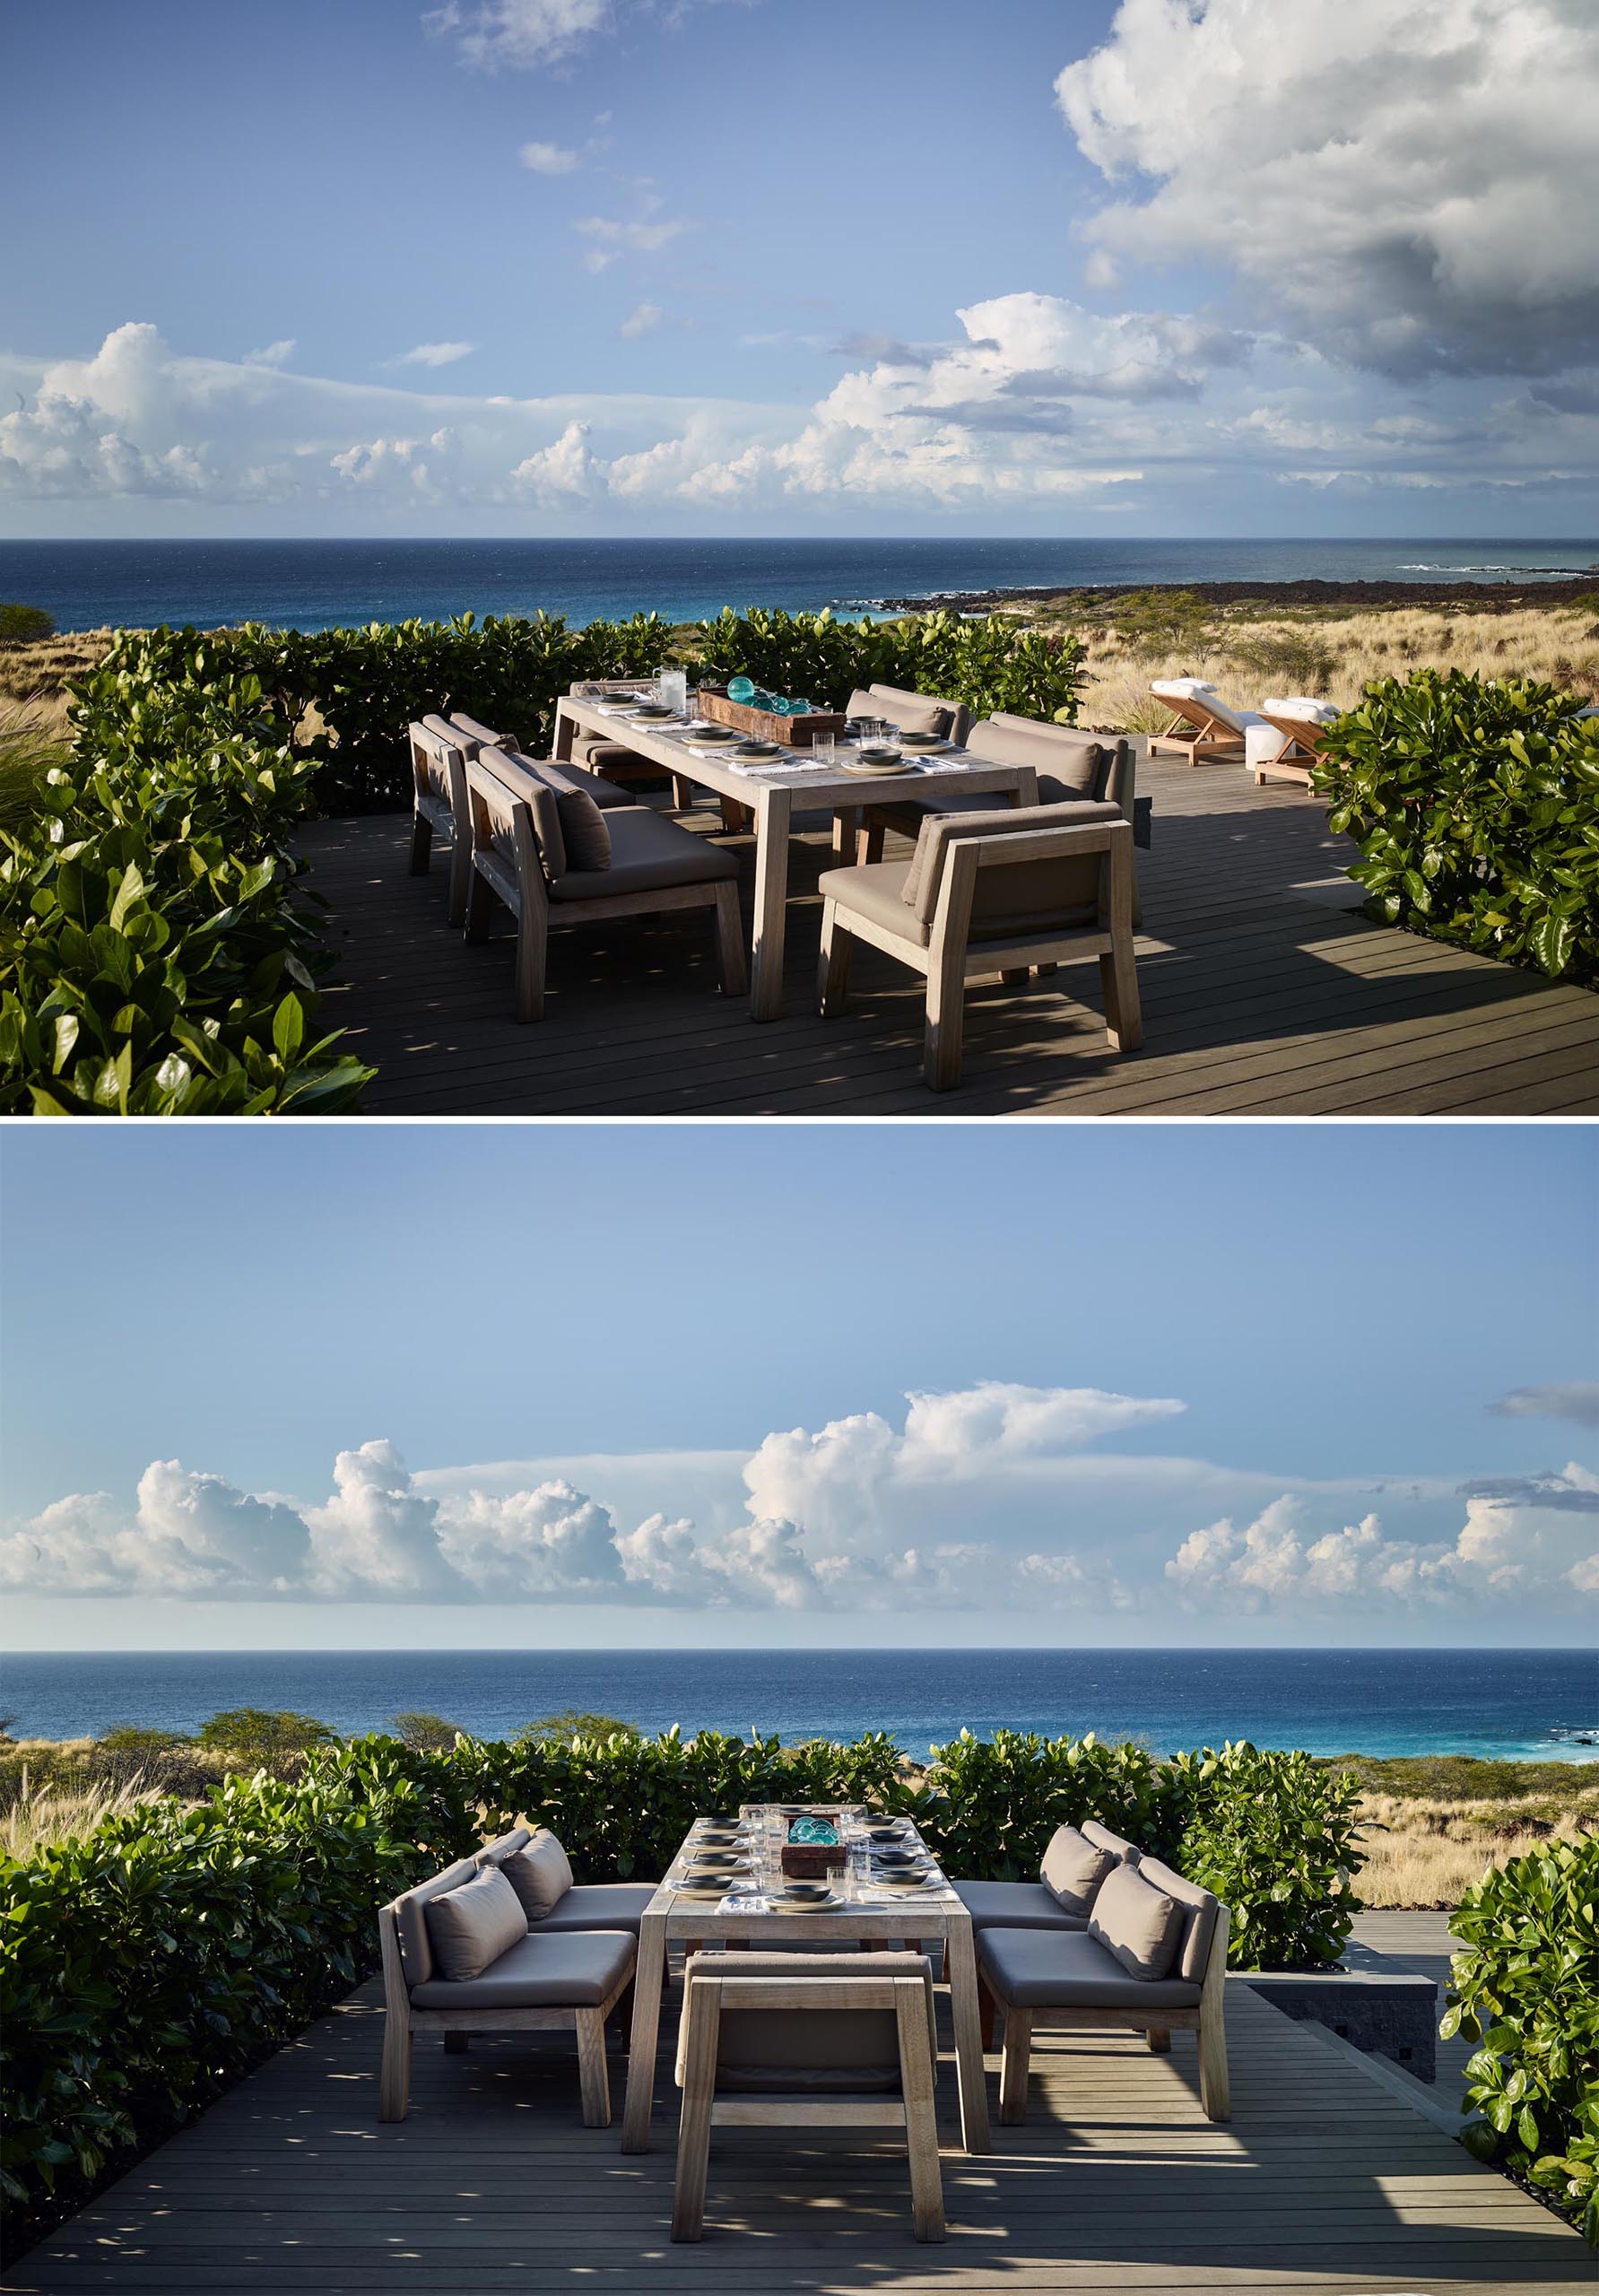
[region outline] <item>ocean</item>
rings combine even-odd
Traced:
[[[914,1754],[969,1727],[984,1735],[1001,1726],[1046,1733],[1139,1737],[1163,1752],[1236,1738],[1326,1754],[1456,1752],[1524,1759],[1599,1760],[1599,1658],[1593,1650],[763,1650],[747,1651],[402,1651],[12,1655],[0,1665],[0,1694],[17,1735],[90,1735],[123,1721],[191,1731],[217,1710],[248,1704],[312,1713],[345,1735],[380,1726],[398,1709],[433,1710],[478,1735],[505,1736],[530,1719],[566,1709],[610,1713],[653,1733],[673,1725],[779,1734],[786,1740],[885,1731]]]
[[[458,614],[561,613],[576,624],[654,609],[670,621],[702,620],[727,604],[872,610],[882,601],[987,588],[1212,581],[1534,579],[1599,571],[1599,543],[1275,540],[1020,540],[922,537],[896,539],[391,540],[0,542],[0,597],[44,606],[62,631],[192,622],[210,627],[253,620],[300,631]]]

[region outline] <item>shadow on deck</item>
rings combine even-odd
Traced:
[[[939,2086],[948,2241],[921,2248],[911,2238],[904,2156],[868,2131],[717,2132],[702,2245],[673,2248],[667,2239],[673,2159],[671,2015],[665,2022],[652,2152],[624,2158],[617,2133],[580,2127],[571,2045],[563,2035],[475,2040],[469,2057],[419,2048],[411,2119],[389,2127],[375,2120],[381,2015],[374,1986],[322,2021],[19,2265],[3,2284],[14,2296],[75,2296],[91,2291],[161,2292],[163,2296],[341,2296],[352,2291],[459,2292],[469,2285],[631,2296],[717,2290],[737,2296],[845,2296],[845,2292],[1017,2291],[1017,2296],[1247,2291],[1253,2296],[1514,2296],[1592,2283],[1593,2262],[1575,2232],[1236,1981],[1228,1994],[1235,2118],[1217,2127],[1199,2111],[1193,2036],[1156,2058],[1136,2036],[1048,2034],[1036,2054],[1028,2126],[995,2129],[993,2154],[971,2159],[956,2149],[953,2069],[946,2031]],[[624,2060],[613,2057],[613,2095],[619,2104]]]
[[[552,935],[547,1018],[526,1029],[512,1022],[509,934],[470,950],[443,922],[443,863],[426,882],[404,874],[408,826],[398,815],[318,822],[303,834],[311,888],[326,900],[343,977],[331,992],[326,1016],[379,1071],[365,1105],[378,1114],[1260,1114],[1585,1113],[1599,1109],[1599,997],[1363,920],[1343,870],[1351,848],[1327,831],[1323,807],[1295,788],[1256,789],[1238,769],[1159,762],[1143,770],[1155,804],[1154,850],[1139,857],[1145,918],[1138,949],[1147,1043],[1130,1059],[1108,1051],[1092,964],[1019,990],[986,983],[969,992],[965,1079],[958,1091],[934,1097],[920,1083],[921,984],[872,950],[858,952],[851,1009],[826,1023],[815,1013],[818,873],[831,863],[825,824],[815,820],[793,855],[786,1016],[762,1026],[717,991],[708,925],[698,915],[594,926]],[[744,863],[746,917],[752,848],[734,838]],[[716,822],[708,811],[688,817],[708,835]]]

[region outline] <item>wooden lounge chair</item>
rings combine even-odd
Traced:
[[[541,759],[534,761],[541,777],[569,791],[578,790],[589,795],[603,812],[639,802],[630,791],[618,786],[586,761],[561,762]],[[527,756],[522,744],[510,734],[496,735],[474,719],[457,713],[448,722],[461,735],[468,761],[484,749],[493,749],[519,761]]]
[[[592,816],[605,836],[604,865],[575,865],[569,826],[563,828],[561,805],[570,798],[532,761],[487,749],[466,768],[474,872],[467,909],[466,938],[473,943],[486,939],[496,900],[517,919],[516,1018],[525,1023],[542,1019],[550,927],[702,907],[714,910],[723,993],[742,996],[747,987],[747,963],[734,857],[645,806],[625,806]]]
[[[465,778],[466,761],[473,749],[447,720],[435,714],[408,726],[407,736],[413,778],[413,822],[408,870],[413,876],[429,874],[432,841],[437,834],[447,840],[451,853],[446,918],[456,928],[464,924],[471,877],[470,826]]]
[[[501,1876],[509,1861],[541,1839],[520,1827],[396,1898],[378,1914],[386,2010],[379,2092],[379,2119],[388,2123],[407,2118],[413,2045],[416,2035],[437,2031],[451,2053],[465,2048],[473,2032],[568,2030],[576,2037],[584,2126],[608,2126],[611,2111],[604,2026],[631,1983],[637,1955],[637,1924],[552,1927],[547,1921],[512,1923],[497,1941],[485,1946],[482,1965],[465,1975],[447,1975],[435,1931],[439,1905],[489,1873]]]
[[[921,973],[927,981],[924,1078],[934,1091],[960,1083],[966,981],[995,971],[1007,980],[1024,979],[1029,969],[1099,958],[1111,1047],[1133,1051],[1143,1035],[1133,937],[1133,832],[1114,804],[1038,806],[930,818],[923,823],[913,859],[824,872],[818,885],[824,902],[819,987],[821,1011],[834,1014],[845,1001],[852,944],[862,939]]]
[[[1230,2103],[1224,2019],[1225,1977],[1230,1915],[1226,1906],[1160,1862],[1134,1854],[1101,1883],[1084,1931],[985,1927],[978,1940],[980,1979],[1004,2017],[999,2119],[1012,2126],[1025,2120],[1032,2029],[1037,2021],[1069,2027],[1129,2028],[1144,2032],[1151,2051],[1166,2053],[1173,2029],[1197,2031],[1202,2106],[1212,2122],[1230,2118]]]
[[[1250,728],[1246,739],[1246,759],[1257,787],[1272,778],[1311,787],[1312,770],[1318,761],[1325,730],[1341,713],[1330,704],[1306,697],[1263,700],[1259,712],[1262,724]]]
[[[1149,740],[1150,755],[1168,752],[1186,757],[1191,767],[1211,760],[1243,760],[1247,729],[1263,722],[1256,712],[1235,710],[1223,701],[1212,684],[1194,677],[1151,682],[1151,692],[1174,713],[1165,728]]]
[[[942,2241],[945,2230],[934,2099],[936,2060],[931,1967],[922,1955],[903,1952],[869,1952],[850,1964],[826,1953],[700,1952],[688,1966],[676,2072],[682,2096],[671,2238],[676,2243],[701,2239],[711,2128],[717,2126],[806,2127],[843,2124],[904,2128],[908,2149],[915,2237],[919,2241]]]

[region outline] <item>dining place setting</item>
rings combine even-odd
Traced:
[[[700,1906],[713,1915],[841,1913],[853,1907],[904,1904],[918,1898],[954,1895],[910,1822],[843,1814],[822,1818],[797,1807],[776,1806],[734,1819],[697,1820],[667,1874],[665,1883],[682,1903]]]

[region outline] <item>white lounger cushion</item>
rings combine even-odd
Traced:
[[[1331,723],[1340,713],[1336,707],[1322,700],[1302,696],[1284,699],[1264,699],[1260,705],[1262,711],[1320,724]]]
[[[1213,685],[1195,677],[1151,681],[1151,691],[1157,698],[1175,701],[1186,700],[1198,701],[1216,720],[1241,733],[1262,721],[1256,712],[1235,710],[1221,700]]]

